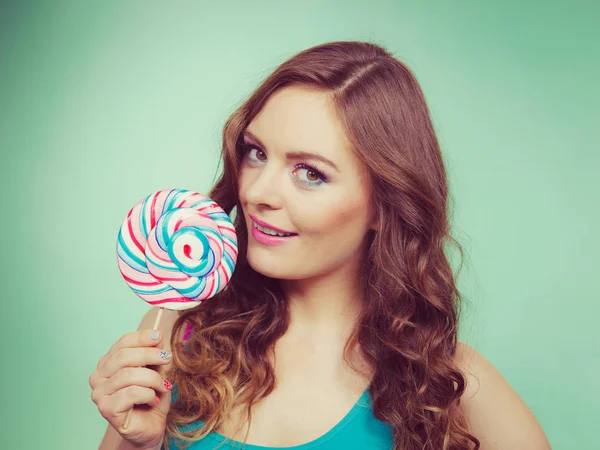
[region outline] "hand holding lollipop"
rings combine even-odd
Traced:
[[[160,307],[153,329],[157,329],[163,309],[180,310],[192,308],[221,291],[229,281],[234,270],[237,259],[238,245],[234,227],[226,213],[212,200],[198,193],[185,190],[173,189],[155,192],[136,204],[129,212],[119,231],[117,244],[118,266],[126,282],[137,295],[151,305]],[[127,429],[133,408],[128,413],[123,428]]]

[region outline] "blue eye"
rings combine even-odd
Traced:
[[[293,178],[297,181],[308,186],[315,187],[328,182],[327,177],[316,167],[307,163],[300,163],[295,166],[293,173],[294,173]],[[244,156],[254,163],[259,163],[264,161],[264,159],[259,159],[248,157],[252,150],[257,150],[257,153],[261,153],[265,156],[265,152],[259,147],[255,145],[243,144],[242,147]],[[302,179],[295,175],[297,170],[306,170],[308,175],[310,172],[320,180]]]

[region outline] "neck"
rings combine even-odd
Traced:
[[[359,280],[357,262],[330,273],[302,280],[281,280],[283,289],[289,302],[290,314],[290,325],[286,334],[313,341],[341,342],[345,340],[357,321],[362,309],[362,294]]]

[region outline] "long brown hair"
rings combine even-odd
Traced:
[[[272,361],[274,344],[286,332],[289,322],[288,302],[277,281],[254,271],[246,260],[247,228],[238,197],[238,178],[241,159],[241,133],[275,91],[293,83],[328,92],[355,153],[373,179],[372,200],[380,228],[370,231],[368,252],[361,278],[365,308],[345,346],[344,361],[349,350],[358,346],[375,372],[369,387],[375,417],[394,426],[394,450],[424,449],[447,450],[479,449],[479,441],[469,433],[459,400],[465,389],[465,379],[455,361],[460,306],[462,299],[444,247],[454,242],[460,251],[462,268],[463,248],[449,233],[447,179],[440,149],[424,96],[412,71],[381,46],[369,42],[345,41],[322,44],[302,51],[280,65],[229,118],[224,126],[222,151],[223,173],[208,195],[229,214],[235,209],[234,223],[239,241],[238,264],[226,289],[195,308],[182,313],[175,324],[172,339],[175,371],[171,374],[178,388],[178,397],[170,409],[166,433],[185,445],[217,429],[236,405],[245,405],[247,424],[251,419],[251,406],[274,389],[275,379]],[[195,327],[184,347],[177,339],[186,323]],[[185,431],[184,426],[199,420],[205,421],[203,427]]]

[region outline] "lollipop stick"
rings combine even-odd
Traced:
[[[153,328],[153,330],[157,330],[161,319],[164,308],[160,307],[155,320],[155,322]],[[128,411],[123,428],[123,429],[127,429],[129,424],[130,419],[133,411],[133,408]]]
[[[153,328],[153,330],[155,330],[157,329],[161,319],[164,308],[160,307],[159,310],[157,314]]]

